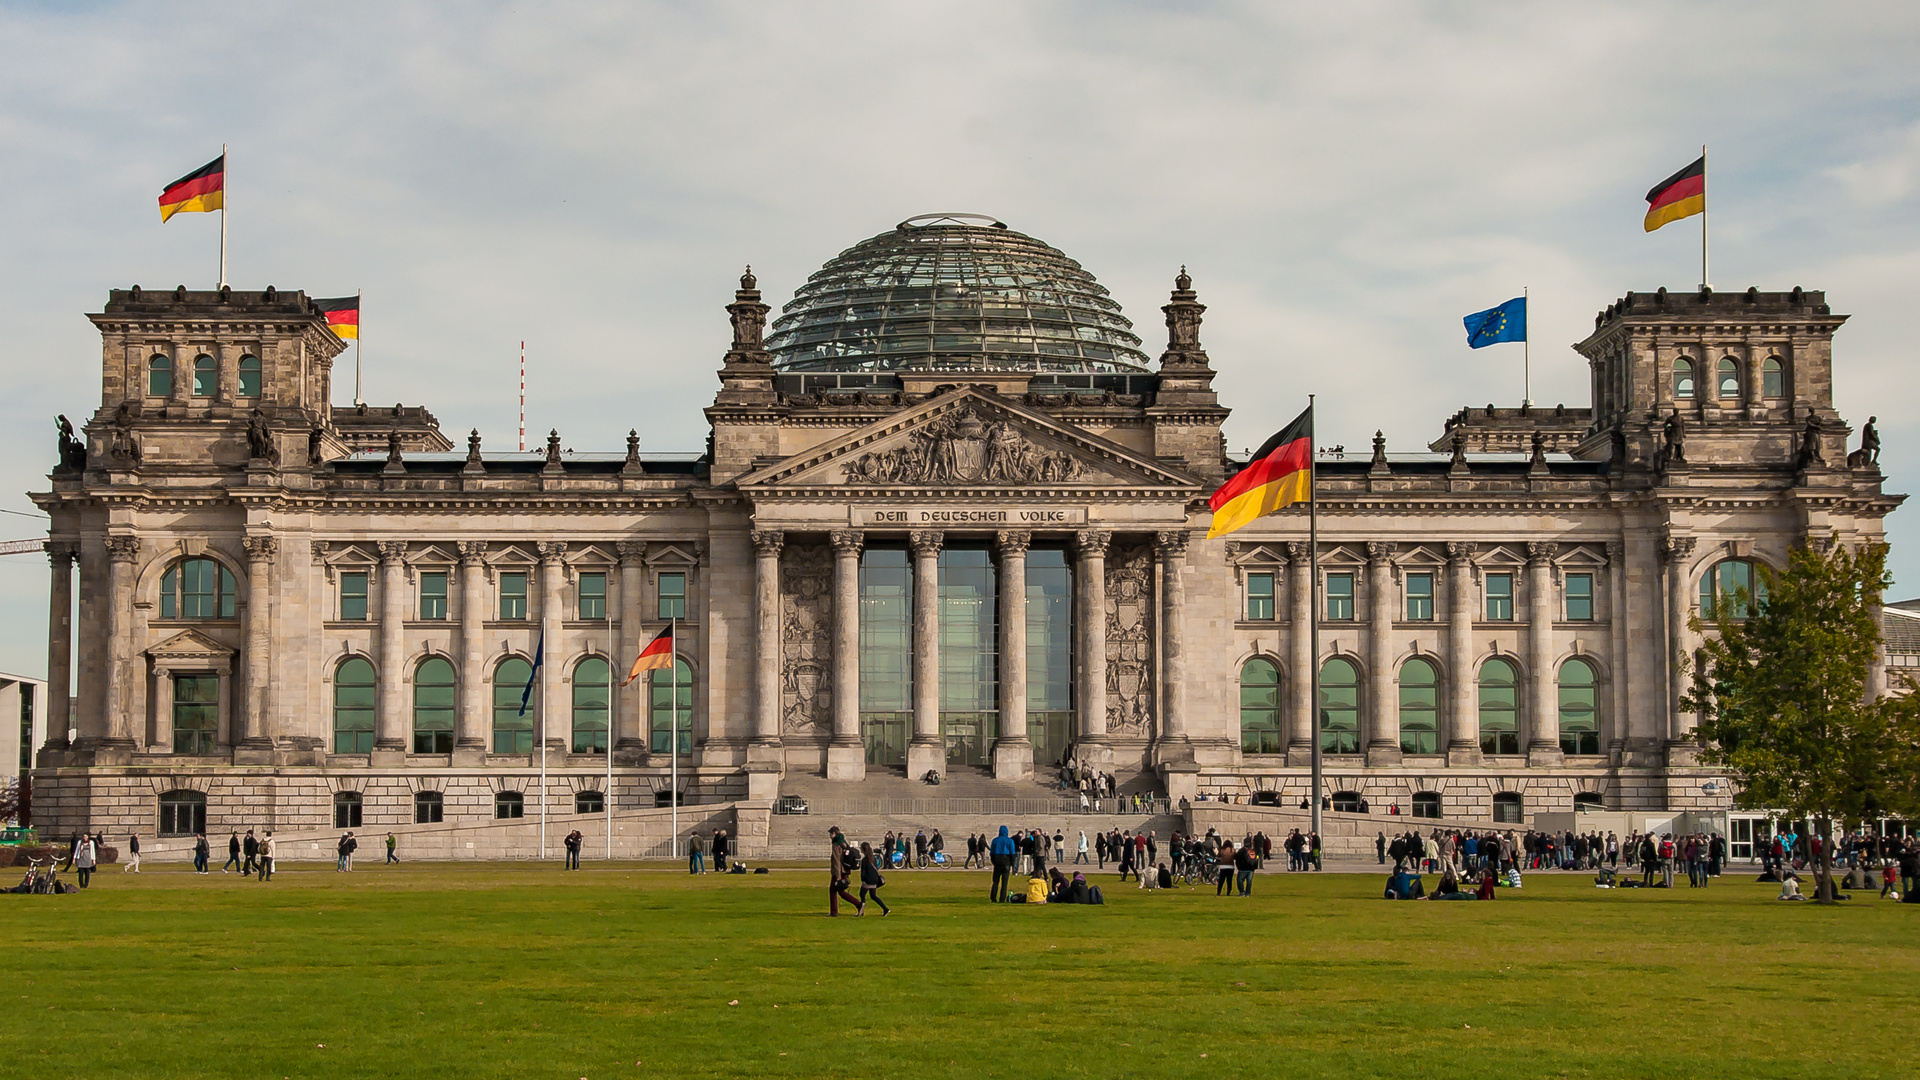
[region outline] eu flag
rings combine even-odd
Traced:
[[[544,643],[544,633],[542,632],[536,646],[536,652],[528,680],[523,690],[519,711],[516,715],[520,717],[524,716],[529,705],[531,695],[539,677],[539,673],[543,663]]]
[[[1527,324],[1526,297],[1512,299],[1496,307],[1467,316],[1463,319],[1470,348],[1476,349],[1497,343],[1527,340]]]

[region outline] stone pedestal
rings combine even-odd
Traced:
[[[1098,739],[1083,738],[1076,743],[1074,750],[1075,757],[1080,764],[1099,771],[1111,771],[1114,761],[1114,751],[1103,737]]]
[[[865,746],[858,742],[848,745],[836,741],[827,748],[826,777],[829,781],[852,782],[864,780],[866,773]]]
[[[249,740],[233,749],[233,761],[235,765],[269,766],[276,764],[274,749],[269,741],[262,745],[257,740]]]
[[[1482,751],[1477,746],[1467,745],[1465,746],[1448,746],[1446,757],[1448,767],[1480,767],[1483,763]]]
[[[1311,768],[1312,759],[1312,748],[1310,744],[1303,743],[1289,744],[1286,754],[1286,764],[1290,767]]]
[[[1559,746],[1548,744],[1534,744],[1528,748],[1528,766],[1533,767],[1558,767],[1564,764],[1564,755]]]
[[[477,768],[485,765],[486,753],[484,746],[456,745],[451,756],[451,766],[458,768]]]
[[[1192,742],[1182,734],[1165,737],[1156,741],[1153,750],[1153,762],[1159,768],[1193,766],[1196,772],[1198,767],[1195,763],[1195,752]]]
[[[370,754],[370,766],[376,768],[399,768],[405,765],[406,754],[404,750],[395,748],[382,748],[377,746]]]
[[[1032,744],[1025,740],[1002,739],[996,742],[992,754],[994,779],[999,780],[1015,780],[1030,779],[1034,773]]]
[[[1369,745],[1365,752],[1365,764],[1369,767],[1395,767],[1403,764],[1404,754],[1400,747],[1385,745]]]
[[[941,742],[916,739],[908,744],[906,759],[906,774],[909,778],[918,779],[930,770],[944,776],[946,772],[945,761],[945,747]]]
[[[770,803],[778,796],[781,771],[778,767],[770,768],[763,762],[750,762],[744,769],[748,786],[747,799],[751,801],[762,801]]]
[[[1676,741],[1667,743],[1665,764],[1671,768],[1689,768],[1698,766],[1700,749],[1698,745],[1690,741]]]
[[[1160,767],[1161,781],[1170,804],[1178,805],[1183,799],[1190,803],[1197,799],[1199,766],[1190,760],[1185,762],[1168,762]]]
[[[756,738],[747,745],[747,767],[750,771],[756,767],[769,768],[777,774],[784,774],[785,758],[783,747],[779,741]]]

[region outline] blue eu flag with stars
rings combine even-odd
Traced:
[[[1497,343],[1527,340],[1527,324],[1526,297],[1512,299],[1493,308],[1466,316],[1464,321],[1469,347],[1476,349]]]

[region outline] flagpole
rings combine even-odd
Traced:
[[[221,185],[222,203],[221,212],[219,281],[218,287],[227,287],[226,257],[227,235],[227,204],[230,197],[231,186],[229,180],[227,170],[229,163],[227,159],[228,149],[223,142],[221,163],[222,173]]]
[[[1708,211],[1706,197],[1706,166],[1707,146],[1703,143],[1701,160],[1702,170],[1701,176],[1702,180],[1702,265],[1701,286],[1703,290],[1709,287],[1710,280],[1708,270]]]
[[[670,619],[669,642],[670,697],[669,704],[670,732],[670,818],[671,824],[670,857],[677,858],[679,790],[678,785],[678,728],[677,675],[677,616]]]
[[[1309,615],[1311,696],[1310,700],[1311,792],[1311,832],[1324,843],[1322,827],[1321,792],[1323,784],[1323,761],[1320,724],[1320,637],[1319,633],[1320,593],[1317,552],[1317,418],[1315,414],[1315,395],[1309,394],[1309,451],[1308,460],[1309,482],[1309,584],[1310,596]]]
[[[548,718],[545,709],[548,702],[545,685],[546,673],[542,664],[542,670],[538,672],[540,695],[538,733],[540,745],[540,802],[541,808],[540,857],[543,861],[547,854],[548,801],[547,796],[547,730]],[[541,645],[537,659],[543,660],[543,636],[542,632]]]
[[[1530,332],[1523,339],[1523,407],[1530,407]],[[1523,285],[1523,312],[1530,318],[1530,287]]]
[[[606,617],[609,649],[607,688],[608,695],[604,752],[606,756],[606,784],[603,798],[606,821],[606,857],[609,862],[612,856],[613,808],[613,755],[615,718],[616,714],[614,696],[614,660],[619,655],[616,651],[611,607],[607,606],[604,613]],[[623,604],[627,599],[622,595]]]
[[[364,344],[364,329],[362,313],[363,290],[356,290],[355,361],[355,389],[354,402],[356,406],[363,403],[362,390],[362,364]]]

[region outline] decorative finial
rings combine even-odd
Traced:
[[[472,462],[478,462],[481,458],[481,446],[482,440],[477,428],[471,430],[468,442],[467,461]]]
[[[750,264],[745,267],[745,271],[740,280],[740,287],[742,291],[751,291],[757,288],[757,280],[753,274]]]
[[[550,465],[559,466],[561,454],[560,445],[561,440],[557,433],[557,429],[551,429],[547,440],[546,455],[546,462]]]
[[[1180,291],[1190,291],[1192,282],[1185,265],[1183,263],[1179,274],[1176,278],[1176,289]]]
[[[633,463],[638,462],[639,454],[640,439],[637,433],[637,429],[631,429],[627,438],[627,453],[626,462]]]

